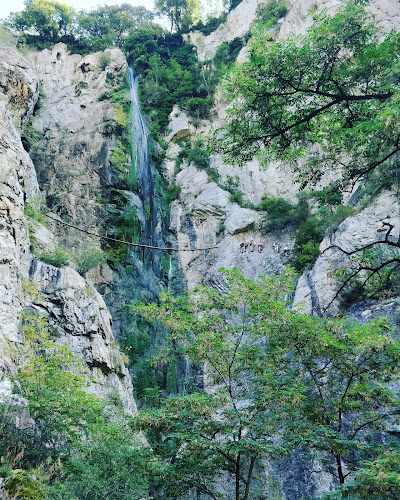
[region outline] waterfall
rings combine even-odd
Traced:
[[[137,184],[138,196],[142,202],[145,219],[144,227],[142,229],[141,243],[157,246],[160,244],[160,236],[157,230],[158,222],[158,204],[155,189],[155,179],[156,173],[155,168],[151,161],[148,132],[146,126],[143,116],[141,112],[138,97],[138,80],[132,69],[128,65],[128,76],[130,89],[131,111],[130,121],[131,133],[132,138],[131,143],[132,167],[131,177],[137,181],[132,184]],[[157,277],[161,277],[162,273],[160,267],[160,252],[147,250],[142,254],[148,256],[152,266],[153,270]]]

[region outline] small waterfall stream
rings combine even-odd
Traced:
[[[143,209],[145,220],[144,226],[142,228],[141,243],[150,245],[159,246],[162,241],[162,234],[160,231],[161,219],[158,212],[158,202],[155,190],[155,181],[156,171],[154,166],[151,161],[151,157],[149,147],[149,138],[145,122],[141,112],[138,97],[138,81],[132,69],[128,66],[128,75],[130,90],[130,99],[132,103],[130,121],[132,142],[132,177],[136,178],[137,183],[138,195],[143,205]],[[160,268],[160,252],[158,251],[144,249],[143,254],[151,264],[153,271],[158,278],[162,278],[162,271]]]

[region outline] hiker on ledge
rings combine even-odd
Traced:
[[[244,253],[245,251],[245,244],[246,243],[242,242],[240,244],[240,253]]]
[[[261,253],[263,249],[263,243],[259,242],[261,243],[258,243],[258,253]]]

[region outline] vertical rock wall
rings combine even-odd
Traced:
[[[88,390],[105,399],[116,392],[126,413],[134,413],[136,409],[130,376],[114,340],[111,316],[104,301],[92,284],[70,267],[58,268],[39,261],[29,253],[30,241],[24,206],[27,201],[41,196],[55,200],[53,208],[86,228],[93,229],[98,221],[96,197],[101,191],[100,171],[107,168],[110,146],[116,140],[102,132],[112,118],[111,105],[96,100],[104,88],[105,72],[98,69],[98,54],[84,59],[79,56],[68,56],[64,46],[58,45],[53,50],[35,54],[29,62],[13,49],[1,46],[0,81],[0,340],[0,396],[12,390],[7,376],[17,369],[11,355],[11,347],[22,341],[19,331],[22,310],[45,314],[58,343],[67,345],[88,369]],[[34,166],[21,141],[21,130],[26,131],[27,121],[38,99],[40,81],[46,96],[40,118],[35,124],[42,136],[34,155],[38,161],[39,179],[46,182],[38,184]],[[52,250],[56,244],[82,247],[87,241],[79,234],[66,232],[55,226],[48,228],[35,224],[31,224],[36,236],[47,250]],[[111,51],[110,72],[124,71],[125,61],[120,51]],[[33,286],[39,292],[31,295],[25,291]],[[80,93],[90,87],[91,93]]]

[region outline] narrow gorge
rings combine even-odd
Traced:
[[[0,499],[223,499],[227,500],[390,499],[400,494],[399,386],[400,368],[400,241],[398,84],[400,3],[394,0],[349,1],[323,0],[242,0],[201,20],[187,1],[179,17],[166,2],[156,2],[156,11],[165,17],[163,26],[155,22],[154,13],[128,4],[80,12],[51,0],[44,0],[50,16],[45,22],[39,0],[30,0],[22,13],[11,14],[0,29]],[[288,107],[264,108],[269,101],[284,96]],[[294,70],[293,79],[283,77],[286,66]],[[310,84],[298,101],[289,99]],[[335,114],[318,116],[319,109]]]

